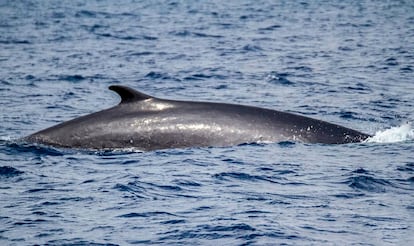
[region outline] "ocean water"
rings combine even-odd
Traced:
[[[414,245],[414,38],[414,1],[252,1],[34,1],[1,0],[0,9],[0,245],[238,245]],[[106,89],[111,84],[127,85],[157,97],[245,104],[292,112],[339,124],[375,135],[366,143],[335,145],[290,143],[249,144],[220,148],[195,148],[137,152],[128,150],[96,152],[53,148],[22,143],[19,139],[31,133],[70,119],[116,105],[119,101],[118,95]]]

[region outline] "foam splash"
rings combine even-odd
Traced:
[[[7,141],[11,141],[12,140],[11,136],[0,136],[0,141],[5,141],[3,142]]]
[[[414,130],[411,124],[410,123],[406,123],[402,125],[381,131],[376,132],[375,135],[367,139],[366,142],[371,143],[388,143],[401,142],[405,141],[414,140]]]

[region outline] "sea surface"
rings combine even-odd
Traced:
[[[235,1],[127,1],[94,1],[68,0],[58,1],[0,0],[0,245],[322,245],[414,245],[414,46],[414,1],[339,0],[323,1],[275,1],[257,0]],[[239,146],[177,149],[142,152],[130,150],[96,151],[61,149],[24,143],[20,138],[55,124],[116,105],[121,99],[106,87],[115,84],[127,85],[151,95],[164,98],[245,104],[296,113],[342,125],[374,135],[368,142],[340,145],[306,144],[289,142],[243,144]]]

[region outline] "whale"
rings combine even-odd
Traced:
[[[120,103],[113,107],[70,120],[32,134],[23,139],[27,142],[65,148],[73,148],[98,150],[131,148],[144,151],[175,148],[212,147],[222,147],[253,143],[290,142],[296,142],[322,144],[342,144],[362,142],[371,135],[335,124],[297,114],[253,106],[226,103],[194,101],[169,100],[151,96],[126,86],[118,85],[113,85],[108,88],[117,93],[121,99]]]

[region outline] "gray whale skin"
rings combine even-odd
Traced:
[[[167,100],[150,96],[125,86],[113,85],[108,88],[114,91],[120,95],[121,101],[117,106],[68,121],[35,133],[24,138],[25,141],[58,147],[88,149],[97,150],[131,148],[146,151],[151,150],[173,148],[220,146],[231,146],[245,143],[264,142],[281,142],[286,141],[310,143],[337,144],[360,142],[367,139],[370,135],[334,124],[290,113],[250,106],[220,103]]]

